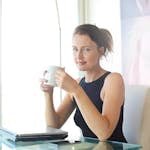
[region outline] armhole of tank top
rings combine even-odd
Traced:
[[[109,72],[108,70],[104,75],[104,81],[106,79],[109,74],[111,74],[110,70]]]
[[[103,97],[101,95],[102,93],[101,92],[103,91],[103,87],[105,82],[105,80],[107,77],[111,72],[107,71],[105,74],[104,72],[103,79],[104,77],[103,84],[102,88],[99,94],[100,98],[102,101],[103,103]]]

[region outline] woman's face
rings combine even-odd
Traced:
[[[76,65],[80,71],[87,71],[92,69],[98,66],[99,66],[99,60],[102,54],[100,47],[99,49],[98,47],[94,41],[92,41],[88,35],[84,35],[76,34],[73,36],[72,48],[73,46],[73,54],[74,60]]]

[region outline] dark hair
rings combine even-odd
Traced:
[[[106,29],[102,28],[98,28],[97,26],[90,24],[83,24],[81,25],[80,25],[76,27],[74,32],[73,35],[78,34],[84,35],[88,35],[91,39],[93,41],[97,44],[98,47],[104,47],[104,55],[108,54],[107,53],[112,51],[113,47],[113,39],[111,33]]]

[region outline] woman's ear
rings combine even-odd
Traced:
[[[105,51],[104,47],[99,47],[99,51],[101,55],[105,55]]]

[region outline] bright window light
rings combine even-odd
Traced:
[[[40,89],[40,83],[39,81],[45,68],[49,65],[60,65],[60,61],[59,30],[56,6],[55,0],[4,0],[2,3],[2,70],[2,124],[5,126],[32,126],[39,125],[40,126],[45,124],[44,109],[44,99],[42,91]],[[66,50],[65,51],[65,55],[62,56],[62,66],[66,64],[64,57],[71,58],[70,53],[71,43],[71,37],[73,29],[77,24],[77,3],[75,0],[71,1],[68,0],[64,3],[58,0],[58,4],[60,11],[61,24],[62,29],[65,33],[62,32],[63,43],[62,46],[62,51]],[[60,90],[56,88],[55,92],[56,106],[60,101]],[[69,67],[72,68],[72,64],[70,62],[70,66],[66,66],[69,71]],[[65,13],[67,11],[70,13]],[[69,41],[66,40],[70,39]]]

